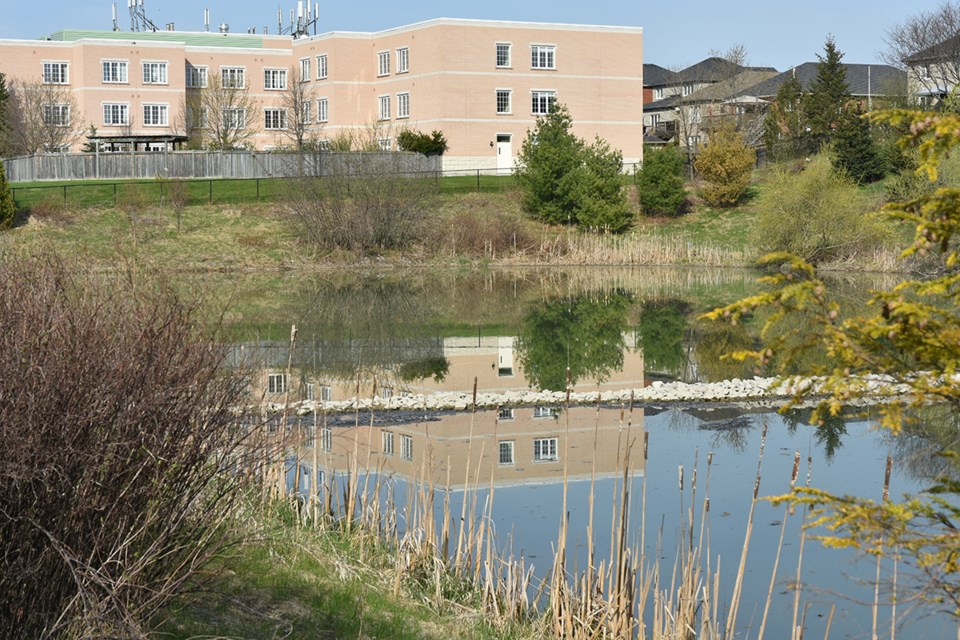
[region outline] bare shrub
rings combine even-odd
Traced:
[[[30,205],[29,210],[29,217],[39,222],[52,224],[57,226],[61,226],[70,222],[73,218],[73,212],[69,206],[59,197],[48,197]]]
[[[83,278],[76,269],[54,261],[8,260],[0,272],[0,553],[0,637],[11,639],[74,637],[144,638],[147,623],[230,538],[228,522],[242,488],[240,475],[223,472],[233,461],[242,438],[234,410],[242,396],[242,381],[225,373],[223,352],[199,333],[195,308],[142,285],[137,288]]]
[[[453,254],[479,255],[492,257],[513,254],[527,253],[534,250],[538,244],[522,220],[501,212],[468,211],[455,214],[440,228],[441,237],[437,238],[437,246],[448,247]]]

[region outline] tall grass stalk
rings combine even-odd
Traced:
[[[773,592],[782,551],[786,528],[791,509],[789,505],[785,507],[784,514],[781,524],[781,528],[778,545],[769,585],[760,627],[758,634],[757,640],[763,639],[771,602],[772,602]],[[800,455],[799,451],[795,451],[790,483],[791,490],[794,488],[798,477],[800,462]]]

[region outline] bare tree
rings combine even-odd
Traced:
[[[23,155],[63,150],[72,146],[80,139],[85,128],[78,102],[68,86],[14,79],[9,82],[3,122],[8,147],[12,153]]]
[[[314,92],[309,83],[309,78],[303,78],[300,69],[296,67],[292,67],[289,72],[289,80],[280,105],[286,112],[286,128],[282,131],[283,135],[298,152],[315,145],[321,125],[317,121],[314,110]]]
[[[251,95],[246,85],[236,86],[236,78],[225,84],[220,76],[210,73],[205,87],[187,91],[177,128],[197,142],[202,147],[218,150],[245,148],[258,130],[256,114],[257,104]]]
[[[960,2],[945,1],[935,9],[919,11],[889,30],[885,40],[888,49],[881,53],[882,59],[890,65],[907,71],[908,81],[914,93],[926,92],[931,95],[940,95],[950,91],[960,83]]]

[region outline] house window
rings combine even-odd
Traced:
[[[651,122],[653,126],[658,126],[661,122],[661,114],[657,113],[653,114],[651,114]]]
[[[308,401],[315,401],[315,383],[306,383],[305,388],[305,395],[306,395],[305,399]]]
[[[506,407],[501,407],[498,412],[498,419],[502,421],[507,420],[513,420],[515,416],[514,415],[514,409]]]
[[[511,98],[512,90],[506,90],[498,89],[496,92],[496,114],[511,114]]]
[[[396,49],[397,59],[397,73],[400,74],[409,72],[409,49],[405,47]]]
[[[532,91],[532,113],[535,115],[548,115],[556,103],[556,91]]]
[[[126,126],[129,122],[129,105],[124,103],[105,103],[103,106],[103,122],[105,126]]]
[[[389,431],[382,431],[382,453],[385,455],[394,456],[394,433]]]
[[[332,401],[333,395],[332,387],[325,385],[320,388],[321,395],[320,396],[321,401],[326,402]]]
[[[391,151],[392,147],[392,140],[389,138],[379,138],[378,141],[378,145],[381,151]]]
[[[102,79],[104,83],[128,83],[128,63],[125,61],[111,61],[107,60],[102,62]]]
[[[195,66],[187,64],[186,67],[186,88],[206,88],[208,85],[208,67],[204,66]]]
[[[534,462],[558,461],[558,440],[555,436],[554,438],[543,438],[534,440]]]
[[[379,120],[390,120],[390,96],[388,95],[386,96],[380,96],[378,100],[379,100],[379,104],[378,117]]]
[[[70,122],[70,109],[69,105],[63,104],[44,104],[42,110],[43,123],[48,126],[63,127],[69,126]]]
[[[287,86],[287,71],[284,69],[264,69],[264,88],[267,90],[285,90]]]
[[[300,60],[300,82],[307,82],[311,80],[311,60],[308,58],[304,58]]]
[[[323,427],[321,430],[321,447],[323,451],[328,452],[332,451],[332,428],[328,427]]]
[[[688,147],[694,148],[700,144],[700,135],[689,135],[687,141]]]
[[[389,75],[390,71],[390,51],[378,52],[378,76],[384,76]]]
[[[515,463],[514,450],[514,441],[499,441],[499,457],[498,461],[500,465],[512,465]]]
[[[533,69],[555,69],[555,51],[556,47],[553,45],[531,45],[531,64]]]
[[[397,118],[409,118],[410,112],[410,93],[399,93],[397,96]]]
[[[274,394],[286,392],[287,387],[287,377],[286,373],[272,373],[268,375],[268,393]]]
[[[496,67],[501,68],[509,68],[511,65],[511,43],[496,43]]]
[[[166,62],[142,62],[142,75],[144,84],[168,84],[168,66]]]
[[[166,126],[169,124],[168,119],[168,105],[162,104],[143,104],[143,122],[145,126]]]
[[[265,109],[265,129],[270,130],[283,130],[287,128],[287,114],[285,109]]]
[[[533,418],[549,418],[556,417],[557,412],[555,407],[543,406],[534,406],[534,411]]]
[[[682,88],[682,96],[686,96],[690,95],[693,91],[693,84],[691,83],[685,83]]]
[[[305,435],[304,446],[311,447],[315,446],[315,433],[316,427],[312,425],[308,425],[305,429]]]
[[[663,88],[657,88],[653,90],[654,99],[657,100],[663,99],[664,95],[664,91]]]
[[[317,113],[317,118],[318,122],[328,122],[328,98],[320,98],[317,102],[318,106]]]
[[[702,119],[701,110],[700,106],[693,106],[690,111],[690,117],[691,123],[700,123]]]
[[[317,65],[317,79],[326,79],[328,76],[328,72],[327,55],[323,54],[316,57]]]
[[[401,435],[400,458],[407,460],[412,460],[413,456],[413,440],[412,436],[406,435]]]
[[[222,124],[224,129],[233,130],[241,129],[245,127],[246,119],[245,109],[232,107],[227,107],[222,110]]]
[[[245,88],[245,68],[241,67],[223,67],[221,70],[221,84],[223,88],[240,89]]]
[[[43,84],[69,84],[69,79],[68,70],[69,66],[67,62],[43,62]]]

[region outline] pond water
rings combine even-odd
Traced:
[[[809,469],[813,486],[836,492],[880,498],[887,454],[893,457],[892,495],[919,491],[938,473],[936,438],[925,433],[897,439],[875,429],[869,420],[839,418],[818,429],[806,425],[806,415],[796,412],[784,416],[719,405],[618,407],[504,406],[498,411],[344,415],[318,418],[313,444],[296,456],[301,489],[308,491],[314,463],[331,476],[346,469],[356,451],[393,483],[400,506],[410,481],[428,481],[458,515],[463,499],[483,505],[493,489],[493,519],[498,547],[525,559],[543,577],[552,566],[566,477],[571,570],[586,566],[590,494],[594,493],[594,545],[598,559],[609,555],[612,511],[621,494],[625,451],[630,443],[630,539],[639,549],[642,523],[646,558],[657,558],[667,583],[692,502],[699,532],[703,496],[710,495],[703,555],[721,572],[721,602],[729,601],[744,541],[763,432],[767,434],[761,468],[760,496],[786,493],[796,451],[801,455],[801,485]],[[754,370],[719,357],[729,350],[757,344],[755,325],[718,326],[699,319],[700,313],[755,291],[754,273],[729,270],[628,269],[530,270],[510,272],[468,273],[396,272],[235,283],[238,304],[227,314],[236,363],[256,366],[251,394],[264,400],[335,400],[357,395],[483,390],[636,388],[658,379],[709,381],[754,375]],[[766,632],[768,638],[788,638],[797,584],[808,637],[823,637],[834,606],[829,637],[871,638],[874,561],[806,539],[798,584],[801,514],[757,502],[738,621],[739,637],[756,637],[776,557],[782,522],[787,522]],[[956,622],[910,602],[911,568],[902,562],[897,568],[897,636],[915,638],[957,638]],[[847,309],[864,304],[869,289],[890,283],[851,277],[833,281]],[[890,637],[892,562],[882,562],[878,637]],[[644,436],[650,438],[647,460],[640,453]],[[690,486],[695,468],[699,479],[695,497]],[[290,345],[291,324],[298,325],[297,341]],[[680,466],[686,481],[679,489]]]

